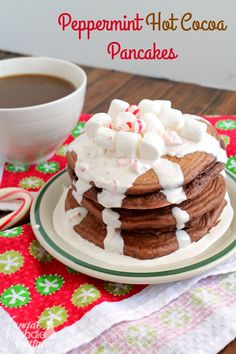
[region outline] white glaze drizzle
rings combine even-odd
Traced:
[[[172,209],[172,213],[176,220],[176,229],[177,227],[176,234],[175,232],[177,243],[178,241],[179,248],[183,248],[191,244],[191,239],[187,232],[184,229],[185,225],[189,220],[190,218],[188,213],[184,210],[178,207],[173,207]]]
[[[110,226],[107,226],[107,233],[106,237],[103,242],[104,242],[104,249],[108,251],[120,254],[124,254],[124,241],[120,233],[120,229],[116,229]]]
[[[75,168],[75,172],[78,178],[88,183],[92,180],[98,188],[106,189],[113,193],[125,193],[139,175],[138,170],[132,172],[129,165],[120,167],[117,163],[117,158],[115,153],[104,153],[104,150],[98,146],[85,135],[87,134],[82,134],[79,138],[75,139],[70,146],[70,151],[75,151],[77,154],[77,162]],[[81,173],[80,164],[87,160],[89,168]],[[143,169],[142,174],[150,168],[150,164],[144,162],[142,163]]]
[[[180,249],[188,246],[191,244],[191,239],[187,232],[183,230],[177,230],[176,233],[176,238]]]
[[[206,153],[214,155],[216,157],[217,161],[225,163],[227,159],[226,153],[224,149],[222,149],[218,140],[208,133],[207,132],[201,141],[197,143],[193,141],[186,139],[185,140],[185,144],[181,145],[169,146],[166,150],[166,154],[171,156],[182,157],[188,154],[195,152],[206,152]]]
[[[83,194],[87,191],[92,187],[91,184],[82,180],[78,179],[74,184],[76,188],[76,191],[73,191],[72,194],[80,205],[83,198]]]
[[[184,191],[183,187],[179,187],[177,188],[165,190],[161,190],[161,192],[165,195],[168,202],[172,204],[179,204],[187,199],[187,197]]]
[[[121,225],[121,223],[119,219],[120,216],[119,213],[116,212],[111,209],[105,208],[102,212],[102,218],[104,223],[109,226],[115,228],[119,228]]]
[[[108,251],[113,252],[120,254],[124,254],[124,241],[122,237],[121,236],[121,230],[118,228],[122,225],[119,219],[119,213],[115,212],[111,209],[105,208],[102,212],[102,217],[103,221],[107,226],[107,233],[105,238],[103,242],[104,244],[104,249]]]
[[[176,163],[169,160],[162,158],[160,158],[154,163],[153,168],[158,177],[159,181],[161,185],[164,189],[174,189],[174,188],[182,186],[184,181],[184,178],[180,165]]]
[[[67,222],[73,227],[80,224],[86,216],[88,212],[87,209],[86,209],[82,207],[77,207],[73,209],[70,209],[65,213]]]
[[[173,204],[178,204],[187,199],[187,198],[182,186],[184,182],[184,177],[180,165],[167,159],[161,158],[154,163],[153,168],[155,172],[158,177],[160,183],[163,188],[162,193],[165,194],[167,201]]]
[[[172,209],[172,213],[176,220],[176,226],[178,230],[184,228],[186,223],[188,222],[190,218],[188,213],[184,210],[178,207],[173,207]]]
[[[125,194],[121,193],[113,193],[107,190],[103,189],[102,192],[98,193],[97,198],[97,199],[99,203],[100,204],[106,208],[119,208],[122,206],[122,202],[125,197]]]

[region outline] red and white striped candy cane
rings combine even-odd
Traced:
[[[130,112],[136,116],[138,118],[140,118],[140,111],[137,105],[131,104],[126,110],[126,112]]]
[[[137,119],[133,124],[133,130],[135,133],[142,134],[145,128],[145,122],[141,119]]]
[[[27,191],[23,189],[19,188],[4,188],[0,189],[0,202],[18,201],[22,201],[18,209],[0,218],[0,230],[2,231],[9,228],[13,226],[23,219],[29,212],[33,199],[32,195]]]

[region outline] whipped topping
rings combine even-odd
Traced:
[[[219,142],[214,137],[207,133],[207,122],[199,117],[192,115],[184,114],[180,111],[172,108],[170,101],[155,100],[153,101],[145,99],[136,106],[120,100],[113,100],[107,113],[97,113],[87,122],[84,133],[70,144],[69,149],[77,154],[77,161],[74,169],[78,179],[75,185],[77,191],[72,193],[80,204],[84,193],[91,187],[91,182],[103,190],[98,195],[98,202],[106,208],[121,207],[126,192],[140,175],[153,168],[163,189],[161,190],[171,204],[178,204],[187,199],[183,188],[184,182],[184,176],[179,164],[166,159],[164,155],[180,157],[197,151],[212,154],[216,157],[217,161],[226,162],[226,153],[220,146]],[[110,211],[104,212],[103,219],[107,227],[106,247],[111,247],[107,244],[114,244],[116,237],[119,245],[113,247],[122,249],[118,226],[106,224],[108,213],[111,217]],[[187,221],[187,215],[173,208],[173,214],[176,218],[177,228],[181,229]],[[177,230],[176,236],[180,245],[188,243],[190,239],[183,230]]]

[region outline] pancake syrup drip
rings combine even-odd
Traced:
[[[96,114],[87,122],[84,133],[70,144],[69,151],[75,153],[77,157],[75,167],[75,173],[78,179],[74,184],[75,189],[72,193],[76,201],[81,204],[84,193],[90,190],[93,185],[100,189],[97,195],[97,201],[102,209],[102,221],[107,227],[107,234],[103,242],[104,249],[123,255],[125,246],[119,212],[111,208],[122,208],[123,200],[129,195],[141,194],[141,190],[137,191],[138,180],[146,173],[153,171],[157,179],[156,183],[166,200],[167,204],[172,204],[171,212],[176,221],[176,241],[179,248],[187,247],[191,242],[191,238],[185,229],[185,224],[189,221],[190,217],[184,209],[175,206],[187,200],[185,189],[188,177],[180,159],[191,153],[200,152],[215,156],[217,162],[226,163],[226,154],[220,145],[220,141],[212,134],[209,123],[204,119],[194,115],[184,114],[180,111],[172,108],[170,101],[144,99],[136,106],[116,99],[111,102],[108,112]]]

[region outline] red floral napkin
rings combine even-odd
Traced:
[[[97,305],[106,302],[116,302],[131,297],[142,290],[146,286],[118,284],[98,280],[74,271],[56,260],[43,249],[36,239],[29,224],[0,232],[0,303],[3,310],[3,314],[11,317],[23,333],[31,345],[35,347],[55,332],[62,330],[78,321]],[[1,187],[8,187],[19,186],[33,192],[38,191],[49,178],[66,166],[65,156],[67,145],[82,132],[89,115],[82,115],[78,123],[65,143],[58,148],[54,156],[48,161],[34,166],[6,164],[3,173]],[[231,173],[236,175],[236,139],[235,135],[236,125],[236,117],[230,116],[218,116],[214,117],[206,117],[211,123],[215,125],[225,142],[228,156],[227,168]]]

